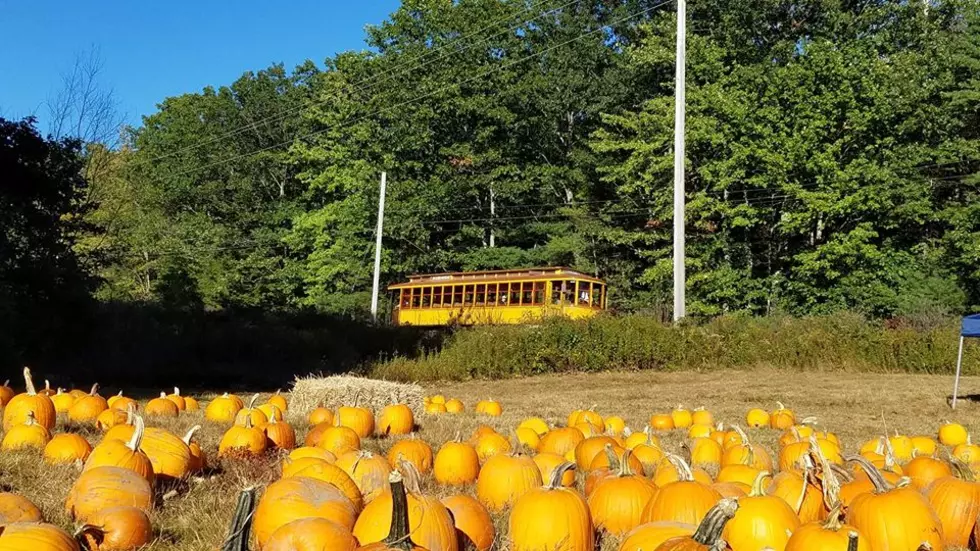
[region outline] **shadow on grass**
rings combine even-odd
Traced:
[[[376,360],[397,356],[415,357],[423,350],[439,347],[445,335],[442,331],[380,326],[353,319],[305,311],[277,312],[243,309],[211,312],[200,309],[168,308],[150,304],[116,303],[95,303],[74,311],[63,312],[58,320],[24,320],[30,331],[14,329],[9,332],[24,335],[14,346],[0,347],[0,366],[16,387],[23,386],[18,375],[20,366],[30,365],[38,383],[50,378],[52,386],[87,389],[94,380],[102,383],[106,397],[118,388],[143,389],[148,397],[177,385],[186,391],[267,389],[284,388],[297,376],[313,373],[334,374],[356,370]]]

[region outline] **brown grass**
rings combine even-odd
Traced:
[[[719,420],[741,423],[749,407],[773,408],[778,399],[802,416],[816,416],[821,424],[839,434],[847,450],[876,435],[897,430],[906,434],[934,434],[942,419],[956,420],[976,430],[980,403],[965,399],[955,413],[945,403],[953,382],[949,376],[830,373],[791,373],[766,370],[694,373],[621,372],[539,377],[490,382],[484,381],[427,385],[425,391],[462,399],[470,409],[479,399],[493,397],[504,405],[504,415],[492,419],[468,413],[456,416],[420,416],[421,436],[437,446],[460,432],[467,437],[478,424],[486,423],[507,435],[525,416],[540,415],[553,424],[563,424],[570,410],[595,405],[603,415],[621,415],[632,428],[641,429],[651,413],[666,411],[679,404],[689,407],[707,406]],[[198,435],[217,470],[200,479],[191,481],[151,515],[158,537],[149,550],[196,551],[218,548],[242,487],[267,484],[278,476],[277,459],[219,464],[213,460],[223,428],[205,423]],[[25,495],[41,507],[49,521],[71,529],[63,502],[70,486],[79,473],[75,467],[50,467],[41,462],[38,451],[0,454],[0,488]],[[165,427],[178,434],[203,421],[201,412],[185,414],[177,420],[148,419],[148,425]],[[775,452],[776,431],[753,431],[749,435]],[[970,377],[963,380],[961,395],[980,390],[980,377]],[[367,449],[385,453],[391,442],[371,439],[364,442]],[[676,449],[683,435],[671,434],[664,439],[667,447]],[[436,487],[429,479],[425,488],[441,496],[452,490]],[[601,546],[604,551],[616,550],[618,542],[608,537]],[[505,537],[506,516],[496,518],[501,534]],[[82,432],[94,443],[99,436],[87,430]],[[297,426],[300,441],[307,429]],[[506,550],[503,542],[496,549]]]

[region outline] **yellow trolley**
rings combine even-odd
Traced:
[[[427,326],[537,323],[549,316],[561,316],[578,319],[591,317],[606,309],[608,297],[605,281],[562,267],[550,267],[519,270],[506,270],[415,275],[409,277],[409,281],[389,286],[388,290],[396,293],[397,300],[392,319],[395,325]]]

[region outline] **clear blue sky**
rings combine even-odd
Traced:
[[[98,47],[105,64],[104,85],[112,88],[129,123],[138,125],[141,116],[154,112],[156,104],[166,97],[199,90],[208,85],[227,85],[245,71],[261,69],[275,62],[284,62],[289,69],[309,58],[322,67],[323,60],[343,50],[365,50],[364,26],[379,23],[398,7],[399,0],[240,0],[235,2],[203,0],[171,0],[167,2],[104,0],[92,2],[64,0],[0,0],[0,117],[17,118],[36,113],[44,130],[45,101],[57,90],[62,74],[70,68],[77,54]]]

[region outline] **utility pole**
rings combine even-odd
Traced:
[[[377,323],[377,315],[379,295],[379,290],[383,228],[386,188],[386,172],[383,171],[381,175],[379,202],[376,235],[376,245],[373,280],[371,311],[373,321]]]
[[[686,316],[685,285],[686,281],[685,264],[685,124],[686,100],[686,0],[677,0],[676,64],[675,83],[675,131],[674,154],[674,208],[673,249],[673,277],[674,297],[673,318],[675,322]]]

